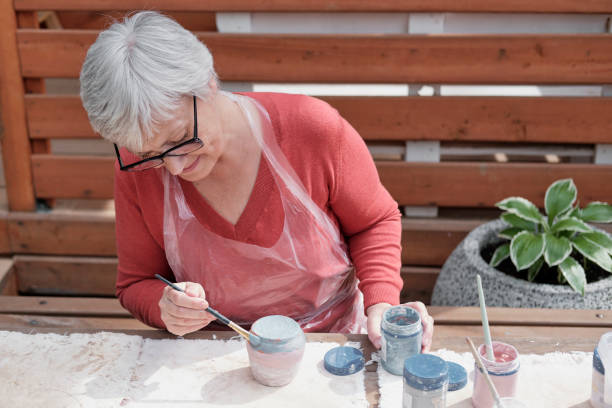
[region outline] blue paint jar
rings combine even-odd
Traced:
[[[420,353],[422,341],[422,326],[419,313],[415,310],[407,306],[400,305],[389,308],[384,312],[381,323],[381,362],[383,367],[389,372],[395,375],[402,375],[404,366],[404,362],[407,358]]]
[[[403,374],[403,408],[446,408],[446,395],[449,382],[447,362],[436,356],[429,354],[417,354],[405,360]]]
[[[298,372],[305,348],[306,338],[299,324],[289,317],[278,315],[270,315],[257,320],[251,327],[251,332],[259,337],[258,341],[252,341],[246,344],[252,374],[256,381],[267,386],[282,386],[291,382]]]

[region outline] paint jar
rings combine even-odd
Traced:
[[[422,340],[422,327],[420,315],[417,311],[407,306],[400,305],[389,308],[385,311],[381,323],[381,362],[383,367],[389,372],[395,375],[402,375],[404,366],[404,362],[407,358],[420,353]]]
[[[495,360],[493,361],[487,359],[485,345],[480,345],[478,349],[482,361],[500,397],[514,397],[516,394],[520,364],[518,351],[511,345],[505,343],[493,341],[492,343]],[[495,404],[483,374],[479,368],[475,365],[474,378],[474,386],[472,398],[472,402],[475,408],[493,408]]]
[[[403,389],[403,400],[402,404],[403,408],[446,408],[446,395],[449,381],[448,376],[448,367],[447,362],[436,356],[429,354],[417,354],[406,359],[404,364],[403,375],[404,382]]]
[[[297,374],[304,352],[306,340],[303,332],[298,323],[289,317],[278,315],[270,315],[257,320],[251,327],[251,332],[260,338],[256,340],[252,339],[247,345],[247,350],[249,357],[251,372],[256,381],[267,386],[282,386],[290,383]]]
[[[612,331],[603,335],[595,349],[593,355],[592,385],[590,402],[593,408],[612,408],[612,387],[609,386],[608,390],[606,390],[606,368],[604,362],[607,356],[612,356]],[[609,401],[606,401],[606,391],[611,395],[607,395]],[[612,381],[609,377],[607,381]],[[609,372],[607,376],[611,376]]]

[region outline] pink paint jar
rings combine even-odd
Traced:
[[[518,351],[511,345],[505,343],[492,341],[495,361],[488,360],[486,356],[485,344],[480,345],[478,349],[482,361],[500,397],[514,397],[516,394],[520,364]],[[494,408],[495,404],[492,396],[485,379],[480,369],[476,365],[474,373],[474,386],[472,398],[472,403],[475,408]]]
[[[247,343],[247,350],[252,374],[256,381],[263,385],[278,387],[290,383],[297,374],[304,354],[306,341],[305,336],[298,323],[289,317],[278,315],[262,317],[252,325],[251,332],[259,337]]]

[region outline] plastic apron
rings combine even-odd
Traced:
[[[179,180],[162,168],[161,172],[164,186],[164,240],[166,256],[177,281],[201,282],[211,306],[237,323],[247,325],[266,315],[279,314],[293,317],[305,331],[338,332],[365,332],[366,321],[363,309],[363,296],[357,287],[358,281],[337,226],[311,199],[277,144],[272,125],[266,110],[254,100],[245,96],[223,93],[240,106],[261,148],[261,159],[266,161],[280,194],[284,216],[283,230],[277,242],[269,248],[224,238],[212,232],[200,224],[188,207]]]

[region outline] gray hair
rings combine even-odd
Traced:
[[[89,48],[80,75],[80,95],[93,129],[106,139],[134,151],[142,149],[143,141],[151,137],[159,124],[169,119],[179,106],[181,98],[194,95],[205,100],[211,93],[211,86],[216,80],[212,56],[206,46],[174,20],[157,12],[143,11],[126,17],[99,34],[94,44]]]

